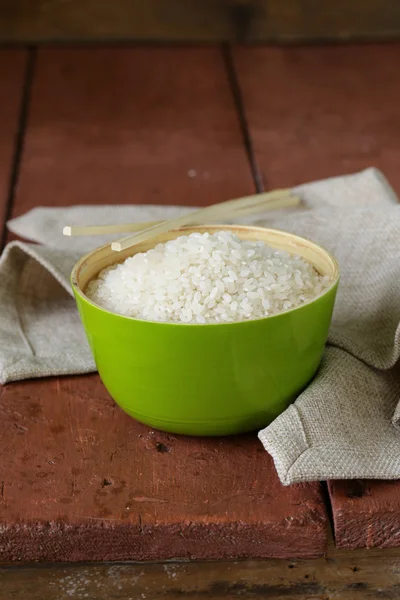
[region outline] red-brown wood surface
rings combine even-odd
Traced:
[[[153,432],[130,419],[114,405],[96,376],[15,383],[2,388],[0,430],[3,452],[0,481],[4,482],[0,499],[3,538],[1,559],[91,560],[158,559],[177,557],[214,558],[242,556],[318,556],[325,551],[327,539],[327,513],[319,483],[284,488],[279,484],[272,462],[255,436],[212,440],[177,437]],[[203,204],[247,193],[254,189],[224,65],[218,49],[43,50],[39,52],[18,189],[12,213],[16,216],[35,206],[80,203],[141,202]]]
[[[36,66],[21,175],[13,214],[21,214],[35,205],[106,204],[144,203],[204,205],[248,193],[252,193],[254,189],[236,114],[220,51],[216,48],[156,48],[104,49],[40,49]]]
[[[337,546],[344,549],[367,548],[377,547],[382,548],[391,548],[400,546],[400,481],[360,481],[362,480],[329,482],[329,491],[332,505],[335,533],[335,542]]]
[[[373,45],[284,48],[239,48],[234,51],[235,64],[239,75],[244,101],[244,105],[257,160],[264,177],[265,186],[270,188],[296,184],[321,178],[353,172],[371,166],[380,167],[400,194],[400,111],[400,80],[398,76],[400,60],[400,44]]]
[[[14,50],[6,51],[4,50],[0,52],[0,239],[6,213],[8,196],[11,177],[11,169],[14,156],[16,140],[18,128],[18,123],[24,80],[24,76],[27,57],[27,52],[19,50]]]
[[[263,176],[265,187],[288,186],[320,178],[353,172],[374,165],[383,171],[400,195],[400,81],[397,75],[400,58],[399,44],[306,48],[242,48],[235,50],[234,56],[244,100],[244,108],[253,142],[255,157]],[[390,547],[400,546],[400,482],[348,482],[331,482],[329,487],[332,506],[335,539],[341,548]]]
[[[0,559],[51,560],[153,560],[177,557],[198,558],[318,556],[325,552],[327,533],[326,513],[319,484],[304,484],[285,488],[280,485],[271,461],[254,436],[218,439],[200,439],[167,435],[142,426],[123,413],[108,396],[97,376],[21,383],[7,386],[3,391],[1,407],[2,471],[2,539]]]

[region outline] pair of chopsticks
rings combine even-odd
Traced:
[[[138,243],[146,241],[162,233],[188,225],[194,225],[214,222],[223,219],[233,219],[259,213],[266,210],[271,210],[294,206],[300,203],[299,197],[293,195],[289,189],[282,189],[226,201],[212,205],[174,219],[156,222],[138,223],[132,223],[117,225],[79,226],[65,226],[62,233],[67,236],[102,235],[106,234],[129,233],[133,234],[112,243],[111,246],[112,250],[119,252],[128,248]]]

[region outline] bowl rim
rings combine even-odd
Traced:
[[[331,292],[338,284],[341,276],[339,264],[336,258],[325,247],[310,239],[281,229],[260,227],[260,226],[230,224],[230,225],[213,224],[193,225],[171,230],[171,232],[182,232],[182,236],[187,231],[198,228],[200,229],[228,230],[248,230],[268,232],[272,232],[285,235],[289,235],[299,241],[312,245],[322,251],[333,263],[335,274],[330,284],[324,291],[314,298],[305,303],[284,311],[263,317],[259,318],[236,321],[230,321],[214,323],[187,323],[158,321],[141,319],[120,314],[104,308],[92,301],[83,291],[78,283],[78,274],[80,269],[83,264],[89,257],[97,252],[110,246],[110,242],[98,247],[82,256],[75,264],[71,273],[70,280],[73,290],[83,301],[92,306],[99,311],[117,318],[134,322],[169,327],[175,326],[180,327],[224,327],[235,325],[241,325],[276,319],[302,309],[313,304]]]

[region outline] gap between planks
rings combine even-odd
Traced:
[[[30,47],[28,50],[28,56],[26,64],[21,98],[13,153],[6,206],[3,225],[0,236],[0,253],[4,248],[6,243],[7,233],[7,222],[11,215],[20,172],[22,159],[25,135],[27,124],[29,109],[32,86],[35,69],[36,56],[37,52],[36,48]]]

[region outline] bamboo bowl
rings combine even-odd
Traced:
[[[71,281],[78,308],[101,379],[111,396],[122,409],[136,419],[152,427],[169,432],[193,435],[221,435],[236,434],[266,426],[290,404],[313,377],[321,361],[332,316],[339,278],[338,263],[327,251],[311,241],[282,231],[253,227],[215,225],[190,227],[165,233],[154,239],[115,254],[108,244],[83,257],[72,270]],[[157,244],[193,232],[215,232],[219,230],[230,230],[243,239],[263,241],[273,247],[300,255],[331,280],[329,287],[313,301],[283,313],[251,321],[211,324],[186,324],[150,322],[114,314],[94,304],[85,295],[87,284],[104,268],[122,261],[136,253],[146,251]]]

